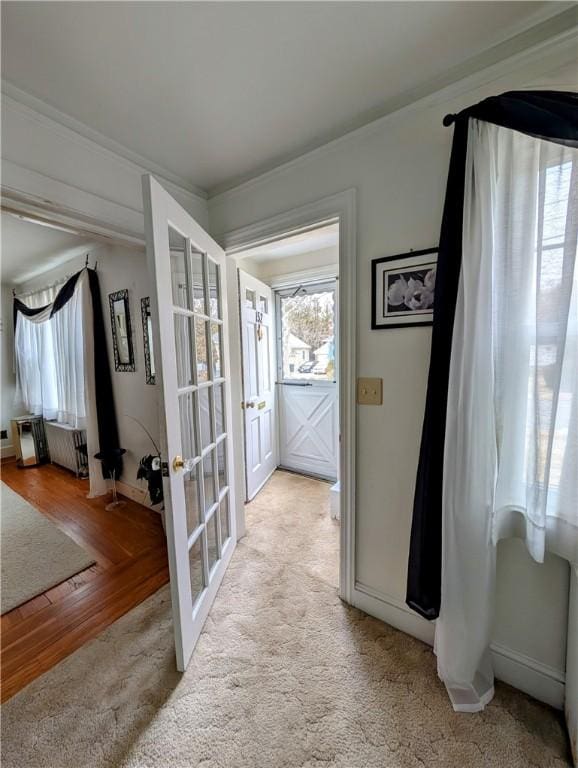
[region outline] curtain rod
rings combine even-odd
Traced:
[[[21,293],[19,292],[17,293],[15,288],[13,288],[13,296],[15,297],[24,298],[54,288],[59,285],[64,283],[73,276],[70,274],[56,280],[52,283],[39,288],[32,289]]]
[[[14,298],[25,298],[38,293],[54,288],[59,285],[65,283],[78,272],[83,270],[78,270],[74,272],[66,275],[45,286],[29,290],[21,293],[16,291],[16,287],[12,289],[12,294]],[[88,260],[90,254],[86,254],[85,268],[89,269]],[[93,269],[96,271],[98,262],[95,261]]]

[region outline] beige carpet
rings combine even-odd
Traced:
[[[429,647],[347,606],[336,597],[338,527],[328,519],[328,485],[279,472],[249,508],[249,532],[237,550],[186,674],[175,673],[168,589],[162,590],[7,703],[3,709],[2,768],[310,768],[560,768],[569,764],[561,715],[504,685],[498,685],[494,702],[480,715],[457,715],[451,710]]]
[[[48,519],[2,481],[1,485],[1,512],[0,516],[1,548],[1,610],[2,614],[51,588],[92,565],[95,561],[90,555]]]

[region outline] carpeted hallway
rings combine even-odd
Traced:
[[[481,715],[454,715],[437,675],[431,648],[341,603],[336,594],[338,559],[338,527],[328,518],[329,485],[278,471],[257,499],[248,506],[248,534],[239,545],[187,672],[182,676],[175,671],[168,587],[163,589],[9,701],[2,710],[2,768],[194,768],[311,768],[315,766],[350,768],[555,768],[570,765],[561,715],[500,683],[494,701]]]

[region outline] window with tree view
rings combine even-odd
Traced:
[[[335,282],[320,285],[302,286],[279,294],[279,301],[281,328],[281,356],[282,376],[284,380],[336,381],[335,360]]]

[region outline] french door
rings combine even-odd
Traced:
[[[243,396],[245,447],[246,501],[252,500],[277,466],[277,444],[275,386],[275,341],[274,318],[275,309],[272,291],[270,287],[243,271],[239,269],[240,311],[241,333],[243,360]]]
[[[160,351],[158,369],[164,416],[162,440],[166,524],[177,668],[184,672],[236,545],[230,419],[231,410],[224,251],[164,189],[152,176],[143,176],[148,263],[155,290],[152,303],[158,331],[156,348]]]

